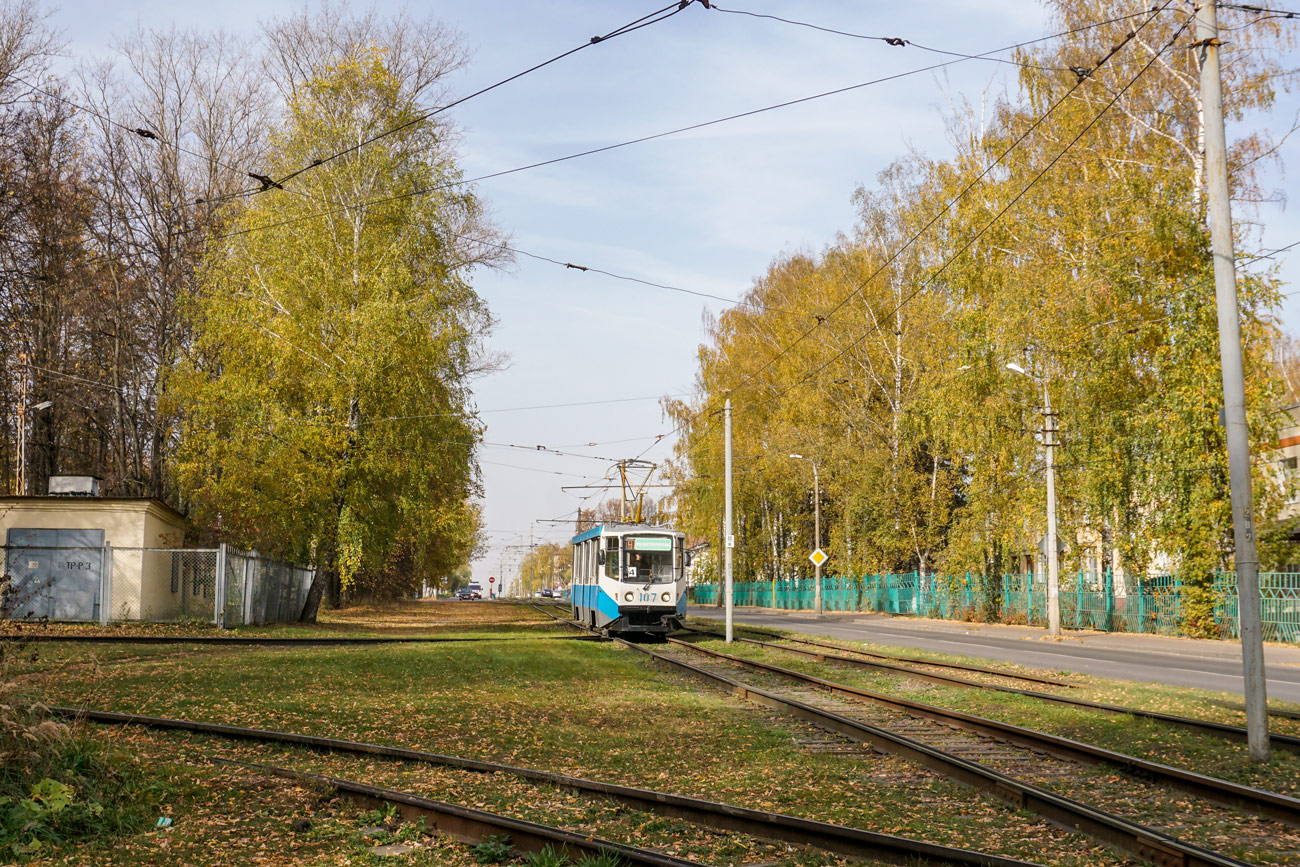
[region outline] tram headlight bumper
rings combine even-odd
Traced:
[[[629,591],[624,594],[624,599],[629,602],[632,601],[634,595],[633,592]]]
[[[665,592],[661,596],[662,602],[668,602],[670,599],[670,594]]]

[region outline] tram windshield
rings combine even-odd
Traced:
[[[651,537],[639,536],[626,538],[624,555],[625,569],[625,580],[631,583],[660,584],[674,582],[674,563],[673,540],[669,537]]]

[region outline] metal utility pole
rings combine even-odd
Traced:
[[[725,496],[724,523],[724,551],[725,643],[730,644],[733,640],[734,602],[733,587],[733,554],[735,539],[733,532],[732,512],[732,406],[728,397],[724,407]]]
[[[813,547],[815,551],[820,551],[820,545],[822,537],[820,531],[820,502],[818,469],[814,459],[805,457],[799,454],[790,454],[789,457],[793,459],[806,460],[812,465],[814,480],[814,515],[815,525],[814,532],[815,538]],[[822,560],[819,558],[814,560],[815,577],[814,590],[814,611],[816,616],[821,616],[823,612],[822,595]]]
[[[1060,636],[1059,564],[1054,451],[1056,445],[1054,437],[1056,431],[1055,414],[1051,407],[1050,396],[1045,378],[1037,378],[1016,363],[1008,363],[1005,368],[1039,382],[1043,389],[1044,439],[1047,498],[1046,511],[1047,530],[1044,542],[1048,568],[1046,605],[1048,621],[1048,635]]]
[[[1242,356],[1229,191],[1216,6],[1214,0],[1196,0],[1197,50],[1201,79],[1207,191],[1222,373],[1239,605],[1239,628],[1243,661],[1249,757],[1255,762],[1268,762],[1270,757],[1260,601]]]
[[[1046,538],[1048,565],[1047,599],[1048,633],[1052,636],[1059,636],[1061,632],[1059,589],[1059,562],[1054,452],[1055,416],[1051,406],[1047,383],[1043,381],[1044,412],[1044,435],[1047,502],[1047,529]]]

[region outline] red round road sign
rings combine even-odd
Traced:
[[[489,583],[494,583],[496,579],[495,578],[494,576],[493,576],[489,578]]]

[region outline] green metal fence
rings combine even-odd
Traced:
[[[920,575],[913,572],[856,577],[826,576],[822,579],[823,610],[877,612],[956,620],[977,620],[989,614],[987,599],[997,598],[996,621],[1046,626],[1046,584],[1040,576],[1003,575],[994,594],[986,594],[981,576]],[[1171,635],[1179,635],[1185,608],[1183,581],[1174,574],[1137,579],[1131,589],[1117,588],[1110,572],[1077,572],[1061,576],[1060,605],[1063,628]],[[1300,643],[1300,573],[1260,573],[1264,639]],[[814,597],[813,579],[784,579],[774,580],[734,582],[735,605],[785,610],[812,610]],[[1235,573],[1216,574],[1212,587],[1214,622],[1220,638],[1235,638],[1238,634],[1238,607]],[[703,605],[716,604],[718,591],[716,583],[692,587],[693,602]]]

